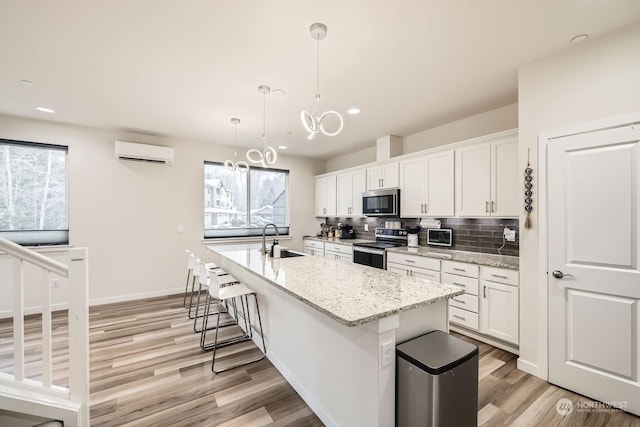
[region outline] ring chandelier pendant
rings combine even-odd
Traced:
[[[231,172],[247,173],[249,168],[248,164],[244,161],[237,161],[237,152],[234,152],[233,160],[226,160],[224,163],[225,168]],[[231,122],[234,126],[234,147],[236,143],[237,133],[237,126],[240,122],[240,119],[236,118],[231,118]]]
[[[343,128],[343,118],[337,111],[323,111],[320,102],[320,86],[319,81],[320,59],[319,48],[320,40],[325,38],[327,33],[327,26],[321,23],[313,23],[310,28],[310,33],[312,38],[317,40],[317,80],[316,103],[312,112],[302,111],[300,116],[304,127],[308,133],[307,139],[311,140],[317,133],[321,132],[328,136],[334,136],[339,134]],[[332,132],[325,129],[325,118],[334,117],[339,123],[338,129]]]
[[[266,97],[271,91],[269,86],[263,85],[259,85],[258,90],[263,96],[263,130],[262,139],[259,146],[259,149],[251,149],[247,151],[246,156],[251,163],[260,164],[265,167],[275,164],[277,160],[277,153],[274,148],[266,145]]]

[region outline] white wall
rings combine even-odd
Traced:
[[[403,137],[403,154],[406,154],[457,142],[498,132],[518,128],[518,105],[514,103],[506,106],[423,131]],[[325,171],[329,172],[356,166],[376,161],[376,146],[374,141],[372,147],[327,160]]]
[[[90,297],[93,302],[105,302],[126,297],[159,295],[184,289],[186,274],[185,248],[190,248],[205,260],[211,260],[210,252],[203,246],[203,161],[223,161],[234,154],[231,147],[81,127],[60,125],[49,122],[0,115],[0,138],[49,143],[69,146],[68,171],[70,240],[72,245],[89,247],[90,262]],[[282,244],[302,250],[302,235],[316,233],[318,225],[314,215],[314,175],[324,172],[324,161],[283,156],[279,156],[277,167],[290,170],[291,232],[294,240]],[[175,148],[175,164],[170,166],[116,160],[114,153],[114,143],[116,139],[170,146]],[[8,265],[0,263],[0,274],[7,273]],[[184,233],[178,233],[178,224],[184,224]],[[1,278],[4,287],[6,283],[4,274]],[[54,303],[60,298],[54,294]]]
[[[543,132],[550,131],[576,124],[640,111],[640,53],[640,24],[625,29],[583,42],[564,51],[521,67],[519,71],[519,109],[520,165],[522,170],[526,165],[528,148],[531,153],[531,163],[534,170],[534,189],[537,188],[537,173],[538,135]],[[520,359],[535,368],[541,364],[545,372],[547,354],[544,348],[548,331],[539,323],[547,316],[540,308],[538,263],[546,261],[539,259],[539,230],[537,225],[539,216],[537,194],[534,193],[533,227],[529,229],[520,228],[520,309],[521,315],[520,338]],[[524,224],[522,215],[520,225]]]

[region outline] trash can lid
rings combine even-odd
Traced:
[[[478,346],[448,334],[442,331],[436,330],[397,345],[397,355],[402,358],[412,363],[432,375],[437,375],[447,371],[465,362],[478,354]]]

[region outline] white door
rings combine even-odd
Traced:
[[[626,402],[624,410],[640,415],[640,240],[638,227],[640,211],[640,127],[627,126],[618,128],[581,134],[550,140],[548,146],[548,225],[549,347],[549,382],[604,402]]]

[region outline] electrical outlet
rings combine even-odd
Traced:
[[[369,231],[369,224],[365,223],[364,226],[364,231],[367,232]]]
[[[514,230],[512,230],[507,227],[504,228],[504,232],[503,234],[506,240],[511,242],[515,241],[516,237],[516,231]]]
[[[391,340],[382,344],[380,348],[381,348],[381,367],[387,367],[392,365],[394,354],[394,344]]]

